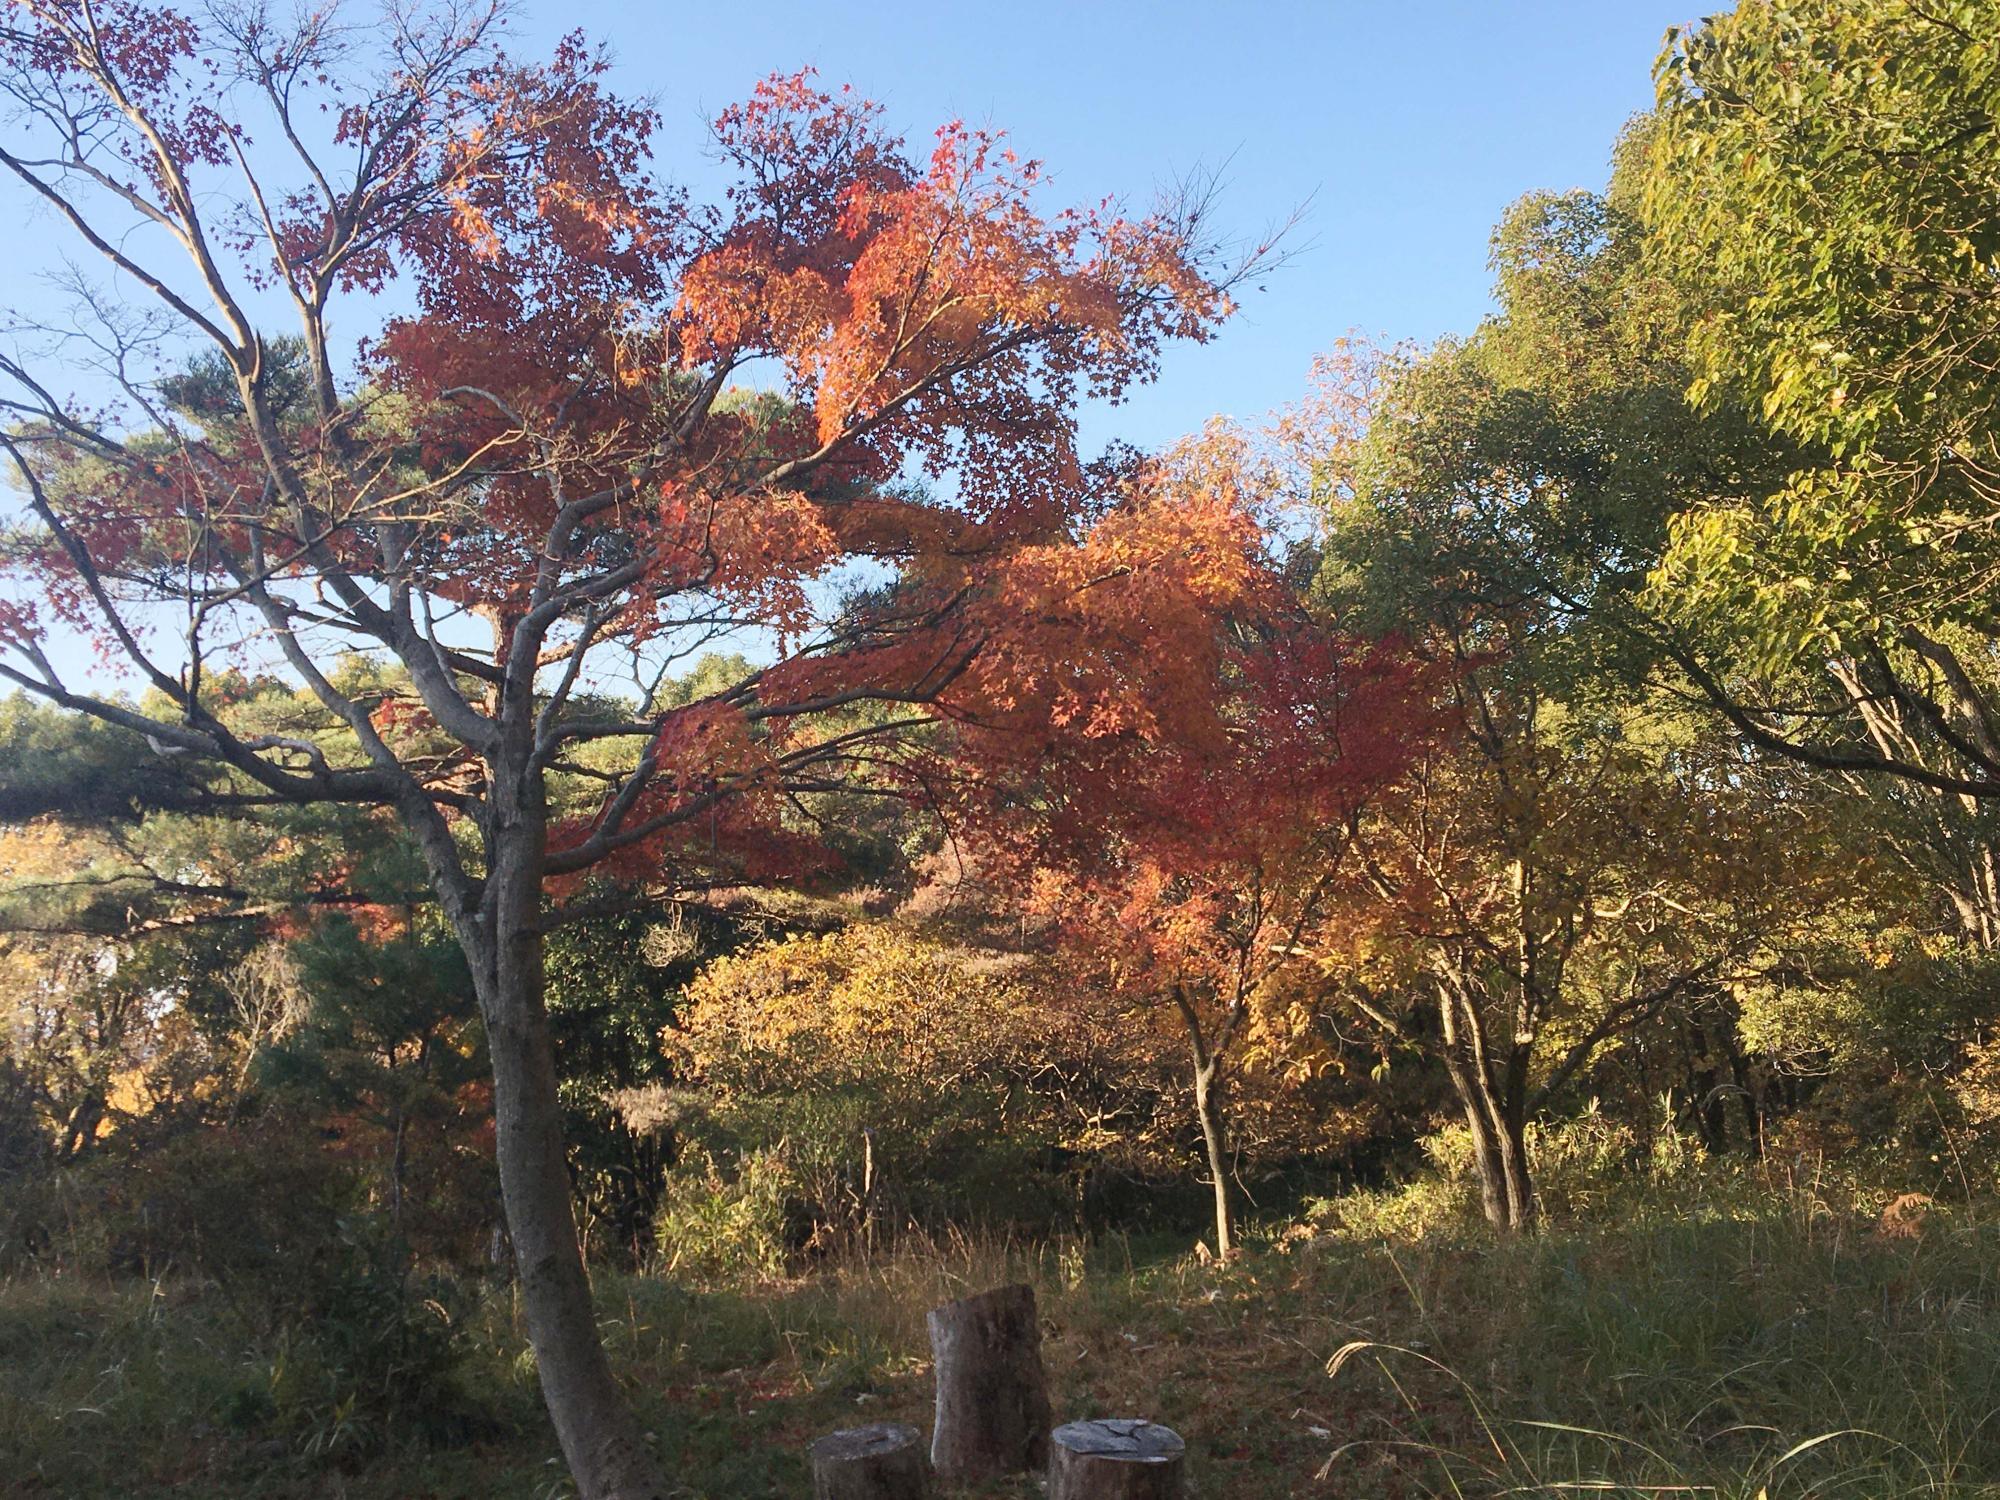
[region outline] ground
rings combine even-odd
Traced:
[[[599,1274],[606,1338],[682,1497],[718,1500],[805,1495],[804,1446],[820,1432],[881,1419],[927,1425],[926,1307],[1019,1276],[1038,1287],[1056,1416],[1143,1415],[1176,1427],[1189,1441],[1191,1494],[1212,1499],[1598,1493],[1792,1497],[2000,1494],[2000,1232],[1972,1208],[1915,1212],[1906,1223],[1828,1209],[1797,1193],[1727,1203],[1675,1204],[1675,1218],[1624,1218],[1497,1245],[1468,1225],[1412,1235],[1350,1213],[1265,1234],[1234,1264],[1205,1264],[1182,1240],[1024,1246],[985,1241],[914,1247],[780,1282],[689,1288],[653,1275]],[[33,1496],[213,1496],[220,1500],[553,1500],[571,1492],[539,1408],[510,1293],[491,1289],[458,1314],[464,1361],[428,1396],[434,1421],[368,1418],[366,1394],[316,1406],[300,1367],[318,1360],[298,1334],[257,1334],[239,1289],[184,1279],[103,1285],[23,1275],[0,1291],[0,1492]],[[1028,1480],[981,1494],[1034,1495]]]

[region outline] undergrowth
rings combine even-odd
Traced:
[[[1170,1423],[1189,1439],[1191,1494],[1204,1498],[1683,1494],[1767,1498],[2000,1495],[2000,1304],[1993,1295],[2000,1235],[1977,1203],[1890,1214],[1811,1178],[1783,1181],[1685,1165],[1677,1191],[1609,1192],[1586,1213],[1517,1243],[1492,1243],[1449,1180],[1334,1201],[1303,1222],[1271,1227],[1230,1265],[1206,1264],[1181,1241],[1113,1239],[1044,1244],[957,1239],[824,1267],[808,1277],[747,1276],[736,1285],[683,1286],[663,1275],[597,1276],[607,1344],[682,1498],[805,1494],[803,1447],[816,1433],[869,1420],[928,1421],[924,1309],[952,1296],[1022,1277],[1039,1289],[1057,1417],[1134,1413]],[[241,1290],[190,1279],[105,1284],[21,1277],[0,1290],[0,1490],[34,1496],[195,1495],[404,1500],[568,1495],[509,1290],[438,1300],[423,1315],[452,1321],[451,1423],[394,1423],[350,1444],[284,1416],[286,1361],[308,1357],[298,1336],[243,1317]],[[1028,1481],[990,1494],[1034,1495]]]

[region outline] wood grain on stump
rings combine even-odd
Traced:
[[[1141,1419],[1096,1419],[1067,1424],[1053,1433],[1049,1473],[1048,1500],[1181,1500],[1185,1444],[1172,1429]]]
[[[929,1469],[918,1430],[907,1426],[885,1423],[835,1432],[814,1442],[809,1449],[814,1500],[931,1500]]]
[[[1033,1288],[1014,1285],[955,1301],[930,1311],[927,1318],[934,1357],[937,1393],[931,1458],[940,1477],[974,1479],[1038,1469],[1047,1462],[1050,1413]]]

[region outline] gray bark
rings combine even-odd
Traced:
[[[1203,1136],[1204,1152],[1212,1183],[1217,1254],[1226,1260],[1233,1252],[1234,1214],[1228,1183],[1228,1168],[1225,1130],[1219,1097],[1220,1086],[1218,1065],[1211,1059],[1197,1065],[1194,1076],[1196,1113]]]
[[[1534,1227],[1536,1203],[1525,1142],[1525,1051],[1514,1048],[1520,1067],[1511,1056],[1507,1085],[1495,1084],[1478,1009],[1462,1000],[1448,980],[1440,984],[1441,1058],[1462,1107],[1471,1133],[1485,1216],[1492,1227],[1504,1234],[1524,1233]]]
[[[1484,1214],[1491,1226],[1504,1234],[1524,1233],[1535,1226],[1537,1207],[1525,1142],[1525,1121],[1512,1118],[1472,1081],[1449,1069],[1459,1091],[1473,1139]]]
[[[1047,1500],[1178,1500],[1183,1495],[1185,1444],[1172,1429],[1140,1419],[1096,1419],[1069,1424],[1056,1430],[1052,1439]]]
[[[538,778],[522,777],[510,798],[505,779],[496,776],[487,837],[488,870],[476,910],[458,913],[457,931],[471,967],[485,1023],[495,1091],[496,1157],[523,1310],[543,1392],[562,1452],[585,1500],[665,1500],[666,1486],[614,1376],[602,1347],[573,1215],[571,1185],[564,1152],[553,1043],[545,1008],[541,914],[544,819]]]
[[[931,1454],[938,1475],[954,1479],[975,1479],[1039,1469],[1047,1460],[1050,1413],[1034,1293],[1027,1285],[1013,1285],[945,1304],[927,1314],[936,1374],[936,1418]]]
[[[835,1432],[814,1442],[809,1450],[814,1500],[931,1500],[930,1467],[925,1456],[920,1433],[913,1427],[886,1423]]]
[[[1218,1256],[1226,1259],[1233,1251],[1234,1214],[1227,1173],[1227,1126],[1223,1109],[1224,1057],[1246,1011],[1241,994],[1232,1003],[1212,1038],[1205,1031],[1199,1010],[1185,988],[1177,985],[1171,996],[1182,1017],[1189,1039],[1193,1072],[1195,1110],[1203,1138],[1204,1154],[1211,1175]]]

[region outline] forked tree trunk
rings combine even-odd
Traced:
[[[1463,1109],[1472,1141],[1475,1170],[1481,1192],[1483,1212],[1489,1224],[1498,1229],[1506,1229],[1509,1218],[1504,1173],[1488,1114],[1476,1098],[1464,1097],[1466,1091],[1461,1090]]]
[[[1495,1109],[1475,1083],[1465,1079],[1459,1066],[1447,1067],[1457,1087],[1473,1142],[1475,1171],[1480,1185],[1483,1211],[1490,1226],[1504,1234],[1522,1233],[1534,1227],[1536,1204],[1525,1141],[1525,1121],[1509,1119],[1505,1111]]]
[[[1189,1041],[1193,1073],[1195,1111],[1203,1138],[1204,1152],[1212,1183],[1218,1257],[1227,1258],[1233,1251],[1234,1210],[1227,1177],[1227,1129],[1223,1103],[1223,1062],[1229,1045],[1246,1012],[1240,995],[1211,1036],[1204,1027],[1201,1014],[1184,986],[1175,986],[1171,997],[1183,1021]]]
[[[664,1500],[666,1486],[614,1376],[602,1346],[576,1230],[563,1138],[553,1043],[544,1003],[543,950],[540,929],[543,816],[538,793],[500,807],[503,792],[496,786],[487,843],[488,869],[478,911],[462,915],[457,924],[482,1008],[493,1074],[496,1156],[522,1305],[545,1401],[563,1453],[584,1500]]]
[[[1463,1109],[1473,1143],[1475,1168],[1479,1181],[1485,1218],[1501,1234],[1522,1233],[1534,1227],[1536,1204],[1525,1141],[1526,1109],[1521,1093],[1526,1077],[1525,1056],[1507,1074],[1515,1086],[1504,1090],[1493,1078],[1480,1016],[1471,1006],[1459,1007],[1447,983],[1440,986],[1439,1011],[1442,1029],[1441,1059]]]

